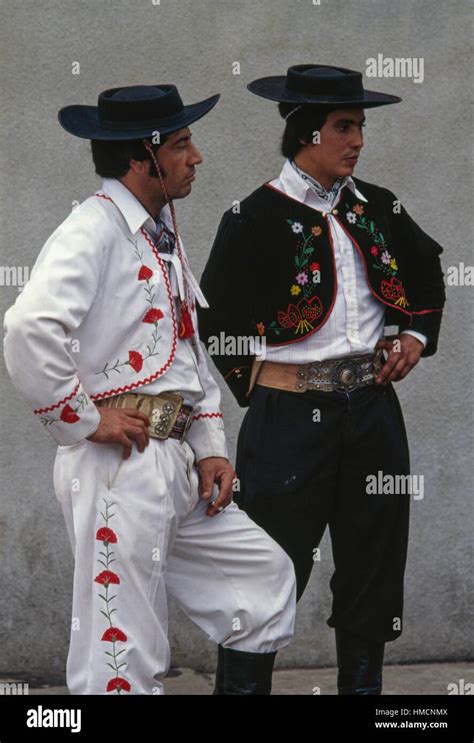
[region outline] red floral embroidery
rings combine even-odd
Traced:
[[[402,282],[395,278],[393,278],[388,282],[384,280],[381,283],[381,292],[384,297],[385,298],[399,306],[406,307],[408,304]]]
[[[105,543],[117,543],[117,537],[114,531],[107,527],[101,527],[97,532],[96,539]]]
[[[119,641],[123,642],[127,641],[127,637],[125,633],[121,630],[115,627],[109,627],[103,634],[101,640],[106,641],[114,642]]]
[[[143,357],[139,352],[135,351],[129,351],[129,364],[136,372],[140,371],[143,365]]]
[[[69,423],[74,423],[80,420],[80,417],[76,413],[74,409],[67,403],[62,410],[60,415],[60,419],[64,422]]]
[[[153,271],[149,267],[144,264],[143,264],[140,269],[138,275],[138,280],[149,280],[153,275]]]
[[[154,323],[163,318],[164,315],[160,309],[152,308],[146,312],[143,318],[142,322],[147,323]]]
[[[304,297],[297,305],[289,304],[286,312],[278,311],[278,320],[281,326],[288,328],[295,328],[295,333],[303,333],[313,329],[312,322],[318,318],[322,312],[322,305],[320,299],[315,296],[307,300]]]
[[[157,344],[160,339],[158,332],[158,321],[164,317],[162,310],[153,306],[155,296],[154,291],[154,285],[150,282],[154,274],[151,268],[142,262],[143,252],[139,248],[137,242],[130,240],[128,241],[134,246],[134,252],[141,264],[140,268],[137,275],[137,280],[145,282],[146,301],[149,306],[141,322],[154,325],[152,333],[152,342],[146,346],[146,354],[142,354],[135,350],[129,350],[128,359],[124,361],[116,359],[115,363],[107,361],[103,369],[95,373],[96,375],[103,374],[108,379],[111,372],[121,373],[121,367],[130,366],[137,374],[142,368],[145,360],[153,356],[159,355],[156,351]]]
[[[120,675],[121,669],[127,665],[125,661],[119,662],[120,656],[127,651],[125,647],[117,651],[116,642],[125,643],[128,639],[126,633],[112,623],[112,616],[116,609],[111,607],[112,602],[116,599],[116,595],[109,595],[109,586],[113,584],[120,585],[120,578],[118,574],[110,570],[110,564],[115,560],[114,553],[110,548],[110,544],[116,544],[118,540],[117,533],[108,526],[108,520],[114,516],[110,509],[115,505],[103,498],[105,507],[101,514],[105,522],[105,526],[99,528],[96,533],[96,540],[101,541],[104,547],[99,553],[98,562],[105,568],[93,580],[104,587],[104,591],[99,593],[100,598],[104,601],[103,607],[100,611],[107,620],[109,625],[104,631],[101,637],[101,641],[112,643],[111,651],[106,649],[105,653],[108,658],[107,665],[116,673],[115,677],[109,680],[106,687],[107,691],[119,694],[123,691],[130,691],[131,687],[130,683]]]
[[[88,397],[85,393],[81,393],[77,396],[76,405],[77,406],[73,408],[68,402],[61,410],[59,417],[55,417],[51,415],[45,415],[41,416],[41,421],[43,425],[50,425],[54,423],[61,422],[69,424],[73,424],[79,421],[80,419],[78,412],[84,409],[88,405],[90,401]]]
[[[119,694],[121,690],[130,691],[131,687],[129,682],[122,678],[118,676],[109,681],[107,685],[107,691],[117,691]]]
[[[113,584],[120,584],[120,579],[118,575],[111,571],[105,570],[95,577],[95,582],[102,584],[106,586]]]

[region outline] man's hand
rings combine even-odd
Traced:
[[[124,450],[122,455],[124,460],[129,459],[134,439],[141,454],[149,443],[149,434],[147,429],[150,424],[148,416],[133,408],[112,409],[97,407],[101,417],[99,425],[95,433],[86,438],[92,442],[101,443],[117,443],[122,445]]]
[[[381,348],[388,352],[387,358],[379,374],[375,380],[376,384],[387,385],[391,382],[395,382],[405,378],[418,362],[424,347],[420,341],[410,334],[400,334],[389,338],[380,340],[376,345],[376,349]]]
[[[217,513],[231,503],[232,499],[232,485],[235,475],[235,471],[227,459],[220,457],[209,457],[199,461],[197,465],[201,478],[201,498],[208,501],[212,496],[214,482],[219,485],[219,494],[214,503],[208,506],[206,510],[206,514],[211,517],[215,516]]]

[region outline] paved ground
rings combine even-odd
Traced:
[[[466,684],[474,684],[474,663],[455,663],[443,664],[432,663],[428,664],[384,666],[384,694],[389,695],[399,694],[444,695],[448,693],[448,685],[454,684],[458,685],[449,689],[457,688],[460,693],[466,693]],[[309,695],[317,693],[327,695],[336,693],[336,668],[320,668],[308,669],[276,669],[273,679],[273,695]],[[214,680],[213,675],[195,671],[187,668],[172,668],[165,682],[165,693],[175,695],[207,695],[212,693]],[[64,686],[30,685],[29,694],[67,694],[67,690]],[[0,683],[6,683],[14,679],[2,678]]]

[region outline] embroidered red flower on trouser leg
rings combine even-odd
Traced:
[[[109,658],[107,665],[115,672],[115,676],[107,681],[106,692],[115,692],[119,694],[123,691],[130,691],[131,687],[130,683],[120,675],[120,669],[128,664],[124,661],[120,662],[120,656],[125,653],[126,648],[117,649],[117,643],[123,643],[127,641],[127,635],[119,628],[115,626],[112,620],[112,616],[117,609],[110,606],[117,596],[109,594],[109,586],[120,585],[120,576],[109,568],[115,560],[114,553],[110,548],[110,544],[116,544],[118,540],[117,534],[108,525],[108,521],[115,515],[109,510],[115,505],[103,498],[105,509],[101,514],[106,525],[96,531],[96,540],[102,542],[104,549],[100,551],[98,561],[104,569],[94,578],[95,582],[103,586],[104,593],[99,592],[99,597],[104,601],[104,608],[100,610],[107,620],[110,626],[102,633],[101,641],[111,643],[111,650],[104,651]]]

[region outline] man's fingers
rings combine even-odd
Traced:
[[[124,460],[128,459],[130,455],[133,442],[131,439],[129,439],[125,433],[121,433],[119,437],[117,443],[123,446],[123,452],[122,457]]]
[[[384,383],[400,359],[400,355],[398,354],[391,353],[380,371],[375,381],[380,384]]]
[[[206,472],[201,474],[201,498],[205,500],[209,499],[212,494],[214,482],[214,473],[208,472],[210,473]]]
[[[125,428],[125,432],[128,437],[133,439],[136,441],[138,450],[142,453],[149,442],[149,437],[147,432],[142,428],[134,426],[128,426]]]
[[[125,408],[121,410],[129,417],[132,417],[138,419],[144,423],[148,427],[150,423],[149,417],[140,411],[132,408]]]
[[[399,379],[402,371],[403,371],[406,365],[406,360],[402,357],[394,367],[390,373],[385,379],[385,384],[388,384]]]
[[[214,502],[208,506],[206,512],[208,516],[214,516],[229,504],[232,500],[232,489],[234,474],[232,473],[227,473],[222,476],[218,496]]]

